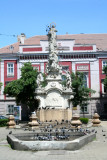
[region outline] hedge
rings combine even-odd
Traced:
[[[7,125],[8,119],[0,119],[0,127],[8,126]]]
[[[83,124],[87,124],[89,120],[88,118],[80,118],[80,119]]]

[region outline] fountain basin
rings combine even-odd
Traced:
[[[16,135],[8,135],[7,138],[8,143],[11,145],[12,149],[19,150],[31,150],[35,151],[48,150],[77,150],[79,149],[88,143],[92,141],[96,138],[96,134],[94,133],[90,133],[92,134],[85,135],[75,139],[76,140],[72,140],[66,141],[67,140],[59,141],[53,141],[55,140],[49,141],[43,141],[35,140],[37,141],[32,140],[28,141],[24,140],[20,140],[18,137],[18,136],[20,137],[25,136],[24,134]]]

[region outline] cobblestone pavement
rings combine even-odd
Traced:
[[[101,124],[102,126],[97,128],[96,126],[95,130],[97,131],[96,136],[96,140],[86,145],[79,150],[75,151],[61,151],[63,150],[55,151],[20,151],[12,150],[8,144],[6,140],[6,137],[10,130],[6,129],[5,127],[1,128],[0,129],[0,160],[107,160],[107,125],[107,121],[103,121]],[[15,130],[15,129],[11,132],[16,133],[28,132],[29,131]],[[106,132],[102,132],[102,130],[106,131]]]

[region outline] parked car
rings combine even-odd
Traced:
[[[6,116],[0,115],[0,119],[8,119]]]

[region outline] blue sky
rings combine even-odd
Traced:
[[[45,35],[46,33],[46,26],[50,24],[51,22],[55,22],[58,33],[56,34],[66,34],[67,31],[69,34],[90,33],[107,33],[107,0],[0,0],[0,48],[1,48],[7,45],[17,42],[17,36],[21,33],[25,33],[27,37],[28,38],[37,35]],[[15,37],[14,37],[10,35],[15,35]]]

